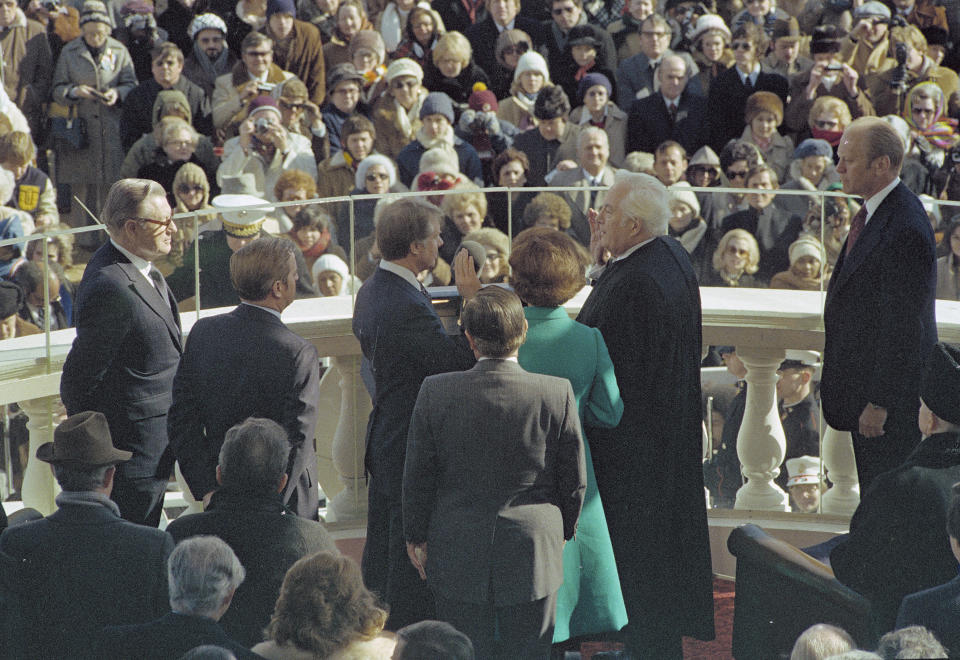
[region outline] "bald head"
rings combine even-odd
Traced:
[[[687,68],[686,63],[681,57],[674,55],[668,55],[663,57],[658,72],[658,76],[660,83],[661,91],[664,97],[671,100],[678,98],[683,91],[685,87],[687,79]]]

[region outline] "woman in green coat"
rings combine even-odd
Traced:
[[[581,423],[588,426],[614,427],[619,423],[623,408],[612,363],[600,331],[573,321],[562,306],[583,287],[587,254],[574,240],[562,232],[545,228],[531,228],[519,234],[514,242],[510,259],[512,287],[526,304],[525,315],[529,325],[526,341],[519,350],[519,364],[528,371],[567,378],[571,383],[577,400]],[[610,538],[594,475],[589,444],[584,436],[587,471],[587,490],[576,536],[564,547],[564,581],[558,595],[554,643],[586,635],[619,630],[628,622]]]

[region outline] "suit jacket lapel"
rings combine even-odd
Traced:
[[[892,197],[898,192],[899,186],[891,191],[881,204],[865,226],[849,254],[845,254],[846,248],[846,241],[842,250],[842,256],[843,262],[837,278],[836,288],[841,287],[865,260],[877,245],[884,237],[886,226],[890,221],[892,209]]]
[[[176,304],[168,290],[168,299],[164,300],[156,288],[147,282],[137,268],[118,252],[122,259],[117,264],[130,280],[130,287],[143,301],[146,305],[164,321],[177,348],[182,351],[182,337],[178,315],[174,313],[174,307],[170,303]]]

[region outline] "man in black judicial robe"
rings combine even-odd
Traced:
[[[640,658],[682,658],[681,635],[714,639],[711,564],[701,460],[700,374],[701,320],[699,289],[689,257],[678,241],[665,236],[670,215],[665,186],[647,174],[631,174],[620,177],[607,195],[600,213],[591,210],[591,251],[598,264],[606,262],[577,320],[601,331],[612,358],[625,407],[621,424],[615,429],[588,428],[598,487],[604,504],[630,624],[624,630],[628,650]]]

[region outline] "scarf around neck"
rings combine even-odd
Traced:
[[[200,43],[195,42],[193,50],[195,58],[204,74],[212,80],[222,75],[229,73],[231,68],[229,62],[229,49],[225,46],[216,60],[211,60],[198,44]]]

